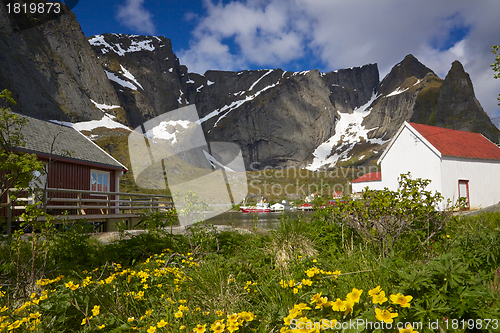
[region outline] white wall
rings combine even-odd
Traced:
[[[354,193],[358,192],[362,192],[363,189],[368,186],[371,190],[383,190],[382,181],[367,181],[365,182],[359,182],[351,183],[352,187],[352,192]]]
[[[443,157],[442,170],[443,197],[456,201],[458,197],[458,180],[469,180],[469,196],[471,209],[483,208],[500,202],[500,161],[490,160],[474,160],[456,157]]]
[[[433,181],[427,186],[426,190],[434,192],[435,191],[441,192],[441,173],[440,156],[432,150],[433,148],[423,141],[406,126],[405,126],[390,148],[381,162],[382,186],[396,191],[398,187],[398,177],[404,173],[411,172],[412,179],[420,178],[427,179]]]

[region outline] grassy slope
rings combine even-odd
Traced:
[[[342,167],[327,171],[314,172],[303,169],[284,169],[253,171],[247,171],[248,187],[248,196],[251,201],[258,201],[262,195],[272,202],[284,200],[302,200],[310,193],[317,192],[331,198],[333,191],[341,191],[345,194],[350,194],[349,182],[367,172],[377,171],[376,166],[360,169],[350,167],[348,163],[344,163]],[[120,178],[120,188],[121,192],[143,193],[170,194],[169,190],[154,190],[141,188],[136,184],[130,162],[128,150],[128,131],[120,129],[111,130],[102,128],[98,128],[90,133],[83,133],[98,135],[98,139],[93,141],[127,167],[129,171]],[[356,156],[365,154],[369,154],[364,147],[359,147],[360,152],[356,151]],[[190,172],[184,170],[186,175]]]

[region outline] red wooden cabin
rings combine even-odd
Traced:
[[[101,199],[106,198],[106,194],[100,195],[99,192],[119,192],[119,177],[127,172],[127,168],[81,133],[71,127],[26,116],[19,115],[27,119],[27,124],[20,129],[26,145],[16,148],[17,151],[36,154],[39,159],[45,162],[46,175],[41,177],[40,188],[71,190],[95,191],[95,193],[80,194],[85,199]],[[74,193],[52,191],[47,193],[47,196],[52,198],[47,206],[61,204],[65,200],[59,201],[53,198],[76,198]],[[80,208],[67,210],[71,214],[95,214],[104,213],[98,207],[84,211]],[[13,210],[11,214],[13,218],[22,214],[23,210]],[[7,208],[0,210],[0,216],[7,217]],[[47,213],[60,214],[62,211],[48,209]],[[2,198],[2,202],[6,202],[7,198]],[[107,199],[115,200],[114,196]]]

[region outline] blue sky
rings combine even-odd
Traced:
[[[183,1],[137,0],[80,0],[73,10],[86,36],[109,32],[166,36],[171,39],[174,51],[181,61],[192,72],[202,73],[209,69],[228,70],[279,68],[296,71],[307,70],[316,68],[324,72],[342,68],[360,66],[369,63],[377,63],[382,77],[397,63],[410,53],[417,57],[420,61],[444,78],[454,60],[459,60],[471,76],[477,97],[490,117],[500,116],[497,98],[500,88],[500,80],[494,80],[490,65],[494,59],[490,45],[500,44],[500,1],[496,0],[325,0],[252,0],[230,1],[203,0]],[[493,122],[498,126],[499,118]]]

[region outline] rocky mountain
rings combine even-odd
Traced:
[[[36,14],[19,14],[9,13],[4,5],[13,1],[1,0],[0,8],[0,88],[11,90],[19,106],[15,110],[28,115],[42,118],[76,122],[102,118],[102,112],[96,105],[110,105],[119,107],[119,100],[116,93],[102,69],[102,66],[81,30],[74,14],[61,4],[62,12],[58,15],[41,16]],[[22,4],[34,1],[15,1]]]
[[[380,82],[377,64],[372,64],[325,73],[316,70],[295,72],[273,69],[234,72],[208,71],[204,74],[190,73],[174,54],[170,40],[164,37],[106,34],[85,38],[73,14],[68,10],[42,24],[33,18],[9,15],[0,1],[0,87],[10,89],[19,103],[17,111],[42,118],[70,121],[85,129],[85,121],[94,120],[116,121],[134,128],[157,116],[184,106],[195,104],[207,141],[235,142],[241,147],[247,169],[260,169],[266,167],[306,167],[310,169],[327,168],[337,165],[362,165],[373,163],[404,121],[410,121],[482,133],[492,141],[499,142],[500,132],[491,122],[475,97],[471,80],[460,63],[455,61],[444,81],[410,54],[399,63]]]

